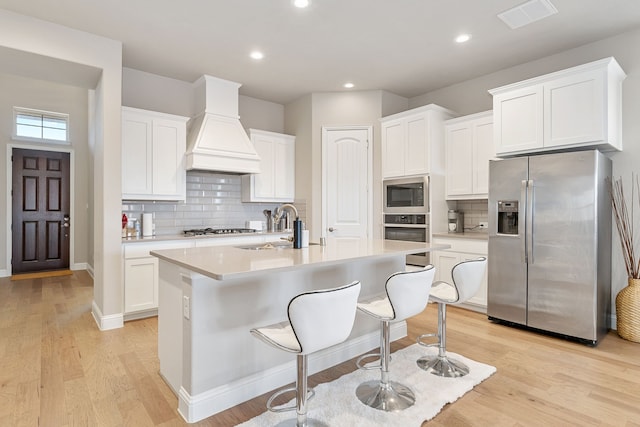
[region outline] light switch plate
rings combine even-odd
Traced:
[[[183,296],[183,315],[185,319],[190,319],[190,298],[187,296]]]

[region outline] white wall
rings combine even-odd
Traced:
[[[322,126],[338,126],[361,125],[373,127],[374,187],[380,186],[380,127],[379,120],[381,116],[382,91],[356,91],[348,92],[315,93],[301,98],[285,106],[285,127],[286,133],[296,134],[296,199],[306,200],[307,216],[307,226],[310,230],[311,240],[317,240],[322,234],[321,226],[322,210],[321,202],[322,178],[321,160],[322,156]],[[378,192],[374,192],[374,236],[379,237],[380,233],[381,202]]]
[[[122,105],[137,108],[189,117],[193,117],[198,111],[195,111],[193,86],[192,82],[187,82],[129,68],[123,68],[122,95]],[[239,95],[238,107],[241,124],[246,129],[252,128],[282,133],[284,129],[284,105],[245,96]]]
[[[122,73],[122,105],[130,107],[189,117],[194,115],[194,105],[191,83],[129,68],[123,68]]]
[[[87,89],[7,74],[0,74],[0,144],[0,165],[6,165],[6,144],[33,146],[37,144],[12,140],[13,124],[13,107],[23,107],[69,114],[69,133],[71,144],[62,146],[58,144],[38,144],[43,150],[61,148],[73,149],[75,161],[74,166],[75,170],[74,191],[75,211],[70,213],[74,228],[73,242],[74,248],[74,258],[70,260],[72,269],[76,264],[89,262],[89,257],[93,250],[89,247],[88,208],[89,187],[87,177],[89,170],[88,129],[88,94]],[[0,176],[0,241],[7,241],[7,219],[5,214],[10,200],[5,191],[7,187],[7,175],[3,172]],[[9,270],[6,245],[0,245],[0,270]]]
[[[464,82],[410,99],[411,108],[432,103],[436,103],[451,109],[463,115],[486,110],[492,108],[492,100],[487,91],[493,88],[611,56],[615,57],[628,76],[623,83],[623,152],[606,154],[613,160],[613,177],[623,177],[628,194],[631,190],[631,175],[640,173],[640,90],[640,30],[635,30],[537,60]],[[621,255],[620,245],[617,233],[614,228],[612,246],[612,312],[615,308],[614,299],[618,291],[627,284],[627,275]],[[640,205],[635,205],[634,209],[636,216],[636,223],[640,225]]]
[[[92,139],[94,182],[93,192],[94,256],[94,313],[101,328],[116,327],[122,325],[122,286],[120,222],[121,164],[121,113],[122,63],[122,43],[11,12],[0,10],[0,46],[48,58],[63,60],[81,67],[94,67],[102,70],[99,81],[89,98],[91,110],[95,115],[89,119],[95,124]]]

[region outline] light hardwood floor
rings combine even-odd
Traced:
[[[177,399],[159,376],[156,338],[158,321],[154,318],[128,322],[120,329],[100,333],[90,313],[93,292],[91,277],[82,271],[66,277],[12,281],[7,278],[0,279],[0,426],[187,426],[176,411]],[[621,339],[611,331],[596,348],[491,323],[484,315],[452,307],[448,313],[448,349],[496,367],[498,372],[451,405],[424,426],[640,426],[640,345]],[[264,411],[267,395],[257,398],[193,425],[202,426],[233,426]],[[409,336],[392,344],[393,350],[412,344],[417,334],[433,330],[436,324],[436,308],[431,304],[422,314],[409,320]],[[348,362],[311,377],[311,385],[331,380],[354,369],[353,362]]]

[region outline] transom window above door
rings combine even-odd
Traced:
[[[14,131],[13,135],[14,139],[23,140],[60,143],[70,144],[68,128],[69,115],[64,113],[51,112],[19,107],[14,107]]]

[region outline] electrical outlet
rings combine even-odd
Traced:
[[[488,222],[479,222],[479,228],[485,229],[488,228]]]
[[[190,298],[187,296],[183,296],[183,315],[185,319],[190,319]]]

